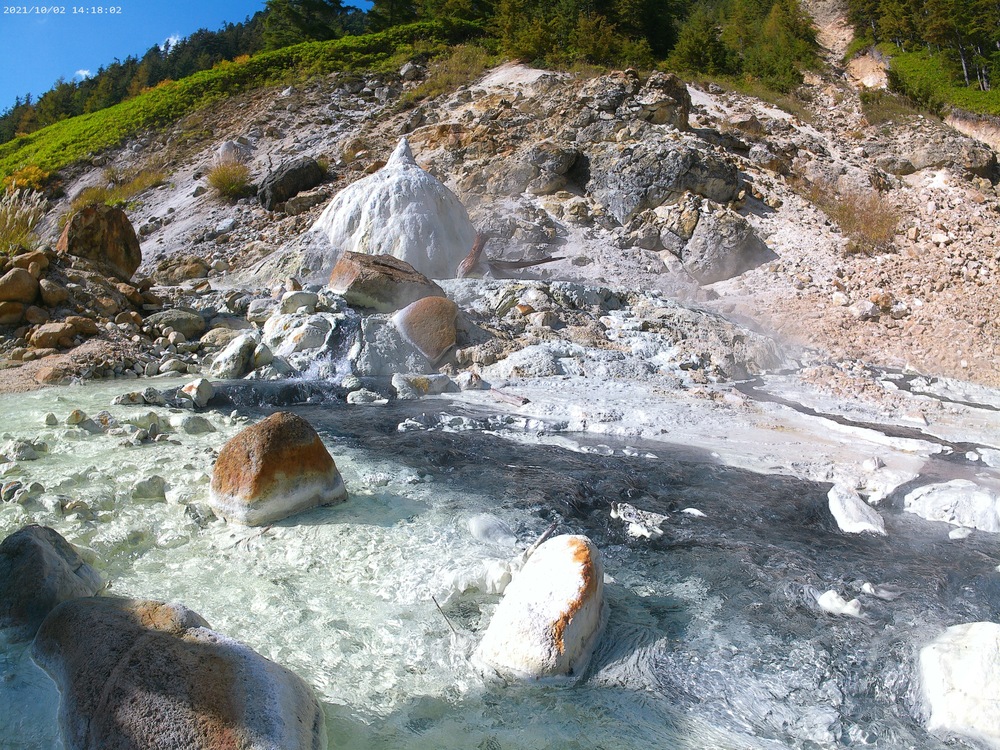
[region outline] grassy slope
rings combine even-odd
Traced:
[[[982,91],[955,83],[955,73],[941,56],[919,51],[900,53],[893,45],[883,45],[879,48],[891,56],[891,67],[890,72],[892,87],[932,110],[939,112],[950,107],[956,107],[973,113],[1000,116],[1000,90]]]
[[[475,25],[451,21],[435,21],[397,27],[384,32],[326,42],[312,42],[256,55],[243,63],[225,63],[211,70],[203,71],[177,82],[167,82],[134,98],[104,110],[65,120],[0,146],[0,179],[31,164],[50,173],[104,149],[119,145],[126,139],[150,128],[160,127],[233,94],[273,84],[341,71],[384,70],[393,68],[419,48],[422,52],[434,52],[479,34]]]

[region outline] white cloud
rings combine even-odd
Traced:
[[[75,72],[74,77],[81,79],[81,80],[86,79],[91,77],[91,71],[87,69],[80,69]]]
[[[160,46],[161,51],[167,52],[171,48],[177,44],[182,38],[178,35],[172,35],[166,39]]]

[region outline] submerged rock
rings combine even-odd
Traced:
[[[373,255],[386,254],[405,261],[419,272],[432,278],[453,278],[461,262],[471,250],[475,239],[475,231],[461,202],[443,183],[417,165],[405,137],[400,142],[384,167],[375,173],[348,186],[333,199],[311,230],[325,236],[334,248]]]
[[[52,611],[41,626],[32,648],[32,658],[52,677],[60,691],[60,727],[66,750],[146,748],[222,750],[232,748],[243,750],[319,750],[327,745],[322,709],[309,686],[290,671],[262,657],[243,644],[211,630],[202,617],[178,604],[111,598],[86,598],[64,603]]]
[[[313,428],[302,418],[290,413],[279,412],[243,430],[222,447],[214,468],[211,482],[210,503],[216,513],[230,521],[252,526],[269,524],[304,510],[345,500],[347,495],[343,480],[334,461]]]
[[[919,657],[920,681],[923,698],[929,711],[927,730],[952,732],[984,740],[992,746],[1000,746],[1000,715],[996,696],[1000,694],[1000,625],[992,622],[975,622],[952,626],[921,650]]]
[[[586,536],[562,535],[551,539],[538,547],[509,585],[475,654],[477,661],[502,676],[533,679],[582,675],[607,620],[607,608],[604,598],[603,566],[597,549]]]
[[[80,557],[76,549],[54,530],[43,526],[29,525],[10,535],[0,543],[0,628],[9,629],[9,636],[14,640],[30,640],[48,613],[61,602],[75,598],[93,596],[105,587],[99,574]]]

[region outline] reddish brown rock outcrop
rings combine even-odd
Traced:
[[[129,281],[139,266],[142,258],[139,240],[124,210],[102,204],[91,204],[79,210],[67,223],[56,247],[57,252],[91,260],[124,281]]]
[[[216,512],[228,520],[252,526],[269,524],[301,511],[346,500],[347,494],[343,480],[333,459],[310,424],[294,414],[278,412],[239,433],[224,445],[214,467],[210,492],[210,503]]]

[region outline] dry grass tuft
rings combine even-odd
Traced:
[[[874,254],[891,250],[894,244],[895,235],[902,216],[898,208],[892,205],[885,195],[874,189],[841,191],[832,183],[808,183],[800,187],[800,192],[837,224],[849,241],[846,253],[851,254]]]
[[[30,249],[37,241],[34,229],[44,215],[47,201],[42,193],[31,190],[18,190],[7,190],[0,198],[0,254],[11,255],[21,248]]]
[[[218,161],[207,174],[207,180],[220,198],[232,202],[248,196],[252,193],[252,186],[250,182],[250,173],[247,165],[237,160],[229,159]]]

